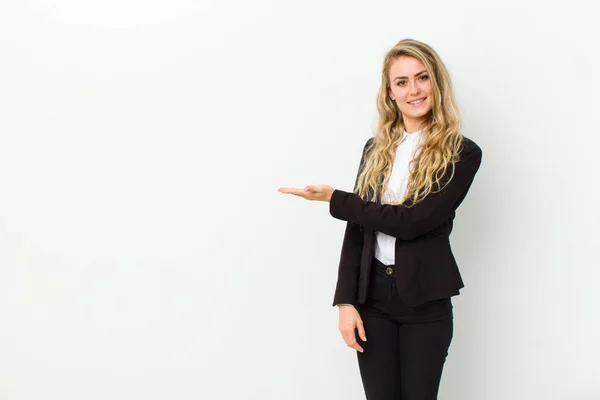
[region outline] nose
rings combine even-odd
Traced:
[[[409,87],[409,90],[411,95],[415,95],[419,93],[420,91],[418,84],[416,82],[412,82]]]

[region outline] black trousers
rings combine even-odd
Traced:
[[[364,323],[367,342],[361,340],[356,330],[356,337],[364,352],[357,352],[358,362],[363,385],[367,400],[436,400],[443,368],[453,334],[453,323],[452,306],[450,298],[432,301],[418,307],[409,307],[403,304],[397,292],[395,278],[396,265],[385,265],[374,258],[366,303],[355,305]]]

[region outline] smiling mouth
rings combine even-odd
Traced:
[[[409,102],[408,103],[412,105],[418,105],[422,103],[426,98],[423,98],[421,99]]]

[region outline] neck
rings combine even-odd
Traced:
[[[422,118],[417,120],[404,118],[404,129],[408,134],[413,133],[422,129],[421,125],[425,122],[426,118]]]

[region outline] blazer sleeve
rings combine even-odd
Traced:
[[[372,201],[365,201],[355,194],[335,189],[331,197],[329,209],[330,213],[334,218],[360,224],[367,228],[375,230],[403,240],[411,240],[434,229],[446,221],[463,200],[467,193],[481,164],[482,151],[478,145],[468,138],[464,138],[461,154],[461,160],[455,163],[454,176],[441,192],[431,193],[422,201],[410,208],[402,205],[379,204]],[[452,168],[448,168],[448,172],[452,173]]]
[[[333,306],[340,304],[350,304],[355,305],[357,300],[358,278],[359,271],[362,253],[363,239],[363,234],[361,226],[357,223],[349,221],[346,224],[342,245],[341,254],[338,269],[338,277],[334,297]],[[369,138],[364,146],[356,178],[354,188],[356,189],[358,182],[358,177],[362,169],[367,149],[373,138]]]

